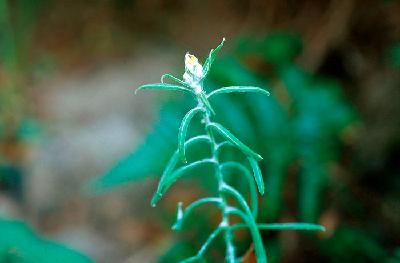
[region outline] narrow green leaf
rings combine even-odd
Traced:
[[[269,224],[258,224],[259,229],[268,229],[287,230],[297,230],[316,231],[325,231],[325,227],[317,224],[303,223],[271,223]]]
[[[215,153],[216,156],[218,157],[222,149],[228,146],[231,147],[235,147],[233,148],[237,149],[236,146],[229,141],[224,141],[218,144],[217,145]]]
[[[163,179],[164,180],[160,180],[157,190],[154,194],[153,197],[151,201],[151,205],[154,207],[159,200],[177,179],[189,171],[206,164],[215,164],[215,160],[209,159],[201,159],[203,160],[196,161],[189,164],[185,166],[183,166],[171,173],[166,175]]]
[[[94,262],[91,259],[77,251],[73,250],[62,244],[44,238],[38,235],[34,229],[22,221],[13,219],[4,218],[0,218],[0,262],[18,263],[39,262],[43,263],[58,262],[90,263]]]
[[[258,154],[252,150],[247,146],[243,143],[230,132],[220,124],[212,122],[206,126],[212,128],[219,132],[222,136],[231,142],[242,151],[242,152],[258,161],[262,160],[263,158]]]
[[[243,173],[247,180],[249,184],[250,200],[251,208],[253,217],[255,218],[257,217],[258,209],[258,197],[255,182],[249,170],[243,165],[237,162],[232,161],[228,161],[220,164],[220,168],[224,173],[224,170],[229,169],[235,169]]]
[[[253,171],[254,178],[257,184],[258,190],[262,196],[264,194],[265,188],[263,179],[261,171],[257,162],[254,158],[250,157],[248,157],[248,160]]]
[[[163,83],[154,83],[152,84],[146,84],[141,86],[137,89],[135,90],[135,94],[139,91],[147,89],[156,89],[163,90],[176,91],[180,91],[192,93],[194,92],[190,89],[189,88],[178,85]]]
[[[211,50],[208,57],[205,62],[203,66],[204,69],[203,74],[205,78],[209,72],[210,69],[218,53],[223,46],[225,41],[225,38],[223,38],[221,43],[214,49]]]
[[[163,81],[167,78],[169,78],[175,81],[183,86],[189,88],[190,90],[190,86],[187,83],[180,79],[176,77],[171,74],[163,74],[161,77],[161,83],[166,83]]]
[[[175,168],[178,162],[179,158],[179,152],[177,149],[170,159],[167,164],[160,179],[159,185],[157,191],[154,195],[151,201],[151,205],[154,207],[158,201],[158,200],[163,196],[158,194],[158,190],[162,184],[163,184],[167,177],[169,177]],[[202,135],[191,138],[185,142],[185,149],[186,149],[196,143],[203,142],[209,142],[210,138],[206,135]]]
[[[261,230],[289,230],[308,231],[325,231],[325,227],[317,224],[303,223],[270,223],[266,224],[257,224],[257,227]],[[231,229],[234,230],[245,228],[248,226],[245,224],[236,224],[231,226]]]
[[[162,175],[160,179],[160,183],[173,171],[176,166],[178,162],[179,156],[179,150],[176,150],[170,159],[167,165],[164,170]],[[184,148],[186,149],[197,143],[204,142],[210,142],[210,138],[206,135],[200,135],[191,138],[184,143]]]
[[[198,97],[204,105],[211,113],[215,115],[215,111],[213,109],[204,92],[200,92],[202,93],[197,94]]]
[[[238,98],[234,96],[220,96],[213,101],[209,100],[216,112],[218,112],[219,119],[223,120],[226,127],[230,127],[230,131],[238,137],[245,141],[250,145],[255,145],[256,141],[256,129],[253,129],[254,123],[252,116],[248,114],[247,105],[243,104],[241,101],[242,98]]]
[[[235,189],[232,187],[227,185],[223,185],[221,191],[225,193],[229,194],[236,199],[244,211],[244,213],[240,210],[238,211],[241,216],[247,225],[252,236],[255,250],[256,258],[257,256],[258,263],[267,263],[267,258],[266,254],[261,237],[261,236],[254,218],[251,213],[250,209],[242,195]],[[233,212],[239,209],[233,208]]]
[[[184,116],[184,117],[180,126],[178,134],[178,148],[181,159],[184,163],[187,163],[185,155],[185,147],[184,145],[188,127],[193,117],[198,113],[202,111],[202,109],[200,108],[195,108],[191,110]]]
[[[207,95],[207,98],[210,98],[215,95],[230,93],[247,93],[245,92],[254,93],[261,93],[261,94],[269,96],[270,94],[269,92],[265,90],[258,87],[250,86],[230,86],[226,87],[223,87],[219,89],[213,91]]]
[[[194,209],[204,204],[211,204],[209,203],[216,204],[218,207],[221,203],[221,198],[211,197],[207,197],[209,198],[203,198],[196,201],[192,203],[184,210],[183,211],[182,202],[178,202],[177,217],[176,222],[172,227],[173,230],[181,230],[183,222],[190,214]]]

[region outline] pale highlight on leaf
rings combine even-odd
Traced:
[[[269,92],[265,90],[258,87],[248,86],[227,86],[229,87],[224,87],[213,91],[207,95],[207,98],[211,98],[213,96],[221,94],[232,93],[258,93],[263,94],[269,96],[270,94]]]
[[[190,89],[190,86],[182,80],[180,80],[180,79],[176,77],[171,74],[163,74],[161,77],[161,83],[165,83],[165,79],[169,78],[170,79],[171,79],[185,87],[189,89]],[[166,84],[168,84],[167,82]]]
[[[180,91],[192,93],[194,92],[190,89],[182,86],[172,84],[162,83],[155,83],[153,84],[148,84],[140,86],[139,88],[135,90],[135,94],[139,91],[149,89],[154,89],[172,91]]]

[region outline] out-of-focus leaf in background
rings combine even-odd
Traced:
[[[83,263],[87,263],[92,262],[89,258],[77,252],[62,245],[47,240],[37,236],[31,228],[24,223],[20,221],[5,219],[0,219],[0,262],[9,263],[29,263],[40,262],[44,263],[48,262]]]
[[[163,168],[169,157],[175,149],[177,141],[175,130],[177,130],[179,126],[179,122],[177,122],[181,117],[182,109],[178,105],[178,104],[171,103],[163,106],[160,112],[158,120],[152,130],[147,136],[144,142],[131,154],[121,161],[106,174],[94,181],[91,187],[96,191],[100,191],[132,181],[143,179],[150,176],[157,176]],[[158,160],[156,161],[151,157],[154,157]]]
[[[353,262],[357,263],[366,262],[400,262],[400,258],[391,257],[375,239],[367,234],[363,230],[348,226],[340,226],[332,237],[323,241],[321,244],[322,251],[328,256],[331,262]]]
[[[239,39],[235,49],[238,54],[243,55],[253,55],[259,56],[275,66],[282,66],[293,63],[294,59],[301,53],[303,45],[301,38],[298,34],[286,31],[281,31],[277,32],[274,32],[264,36],[251,36],[243,37]]]
[[[388,48],[387,53],[387,59],[388,63],[396,67],[400,67],[400,45],[399,41]]]

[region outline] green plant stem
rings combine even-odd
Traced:
[[[239,192],[229,185],[226,184],[219,190],[223,193],[227,193],[233,196],[239,203],[243,207],[244,213],[241,210],[240,213],[241,216],[247,225],[252,236],[256,255],[258,263],[266,263],[267,261],[266,253],[263,245],[261,236],[254,218],[252,215],[251,211],[246,202]],[[231,207],[228,213],[231,213],[232,209]]]
[[[202,100],[198,99],[198,107],[203,108],[203,113],[205,128],[210,138],[211,144],[211,158],[214,162],[215,166],[215,173],[218,184],[218,194],[221,201],[222,219],[221,226],[225,228],[224,235],[226,246],[226,261],[229,263],[236,263],[235,249],[233,242],[233,231],[230,226],[229,217],[232,208],[229,206],[225,195],[228,194],[232,195],[239,203],[245,211],[245,216],[243,219],[248,226],[254,241],[256,254],[258,263],[267,263],[267,260],[260,233],[252,213],[245,200],[237,191],[227,184],[224,180],[218,155],[219,144],[216,141],[211,128],[213,123],[210,119],[211,115],[204,104]]]
[[[226,183],[224,181],[223,175],[221,170],[217,152],[218,146],[217,142],[215,140],[212,130],[207,128],[211,122],[210,118],[210,114],[200,99],[199,102],[199,106],[203,108],[204,115],[205,128],[210,138],[211,142],[211,157],[215,163],[215,174],[218,184],[218,194],[221,201],[222,219],[221,226],[225,229],[224,233],[224,237],[226,245],[226,261],[229,263],[235,263],[235,248],[233,244],[233,234],[230,228],[229,218],[229,214],[227,210],[228,204],[225,196],[221,190]]]

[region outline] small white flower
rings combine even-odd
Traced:
[[[183,75],[183,80],[187,83],[193,88],[196,93],[200,93],[202,90],[201,85],[201,81],[203,78],[203,68],[201,64],[198,61],[197,57],[188,53],[186,53],[185,58],[185,72]]]
[[[185,71],[191,74],[196,79],[201,80],[203,76],[203,68],[201,64],[198,61],[197,57],[188,53],[186,53],[185,58]]]

